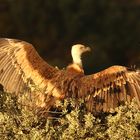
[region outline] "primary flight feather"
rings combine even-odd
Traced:
[[[50,65],[45,61],[41,58],[32,45],[24,41],[17,40],[13,39],[1,38],[0,41],[0,82],[3,86],[5,91],[9,92],[14,93],[19,96],[25,94],[31,97],[27,97],[30,102],[32,99],[32,106],[44,107],[48,110],[53,106],[57,100],[62,100],[69,97],[76,98],[81,98],[85,100],[86,106],[89,111],[94,112],[108,111],[112,108],[114,108],[118,106],[122,103],[126,101],[130,102],[135,96],[138,104],[140,105],[140,71],[121,66],[113,66],[98,73],[89,75],[85,75],[82,65],[82,61],[81,57],[84,52],[90,51],[90,48],[83,45],[79,44],[72,46],[71,55],[72,53],[73,63],[68,66],[64,71],[64,69],[60,70]]]

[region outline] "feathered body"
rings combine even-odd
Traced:
[[[51,66],[40,57],[32,45],[26,42],[18,40],[10,39],[0,39],[0,82],[4,87],[5,91],[17,94],[19,96],[23,96],[24,100],[31,102],[31,106],[43,108],[45,107],[47,111],[53,106],[54,106],[56,101],[71,97],[74,98],[80,98],[84,99],[88,110],[92,112],[99,112],[104,111],[104,112],[108,111],[112,108],[115,108],[123,102],[127,101],[129,102],[135,97],[140,106],[140,72],[132,70],[128,68],[121,66],[113,66],[103,71],[93,74],[89,75],[85,75],[82,66],[81,58],[81,54],[85,52],[90,50],[89,48],[79,44],[72,47],[73,64],[69,65],[66,69],[60,70],[55,68]],[[80,51],[77,53],[78,49]]]

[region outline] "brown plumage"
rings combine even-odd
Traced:
[[[18,40],[2,38],[0,41],[0,82],[3,86],[5,91],[17,94],[19,96],[27,102],[31,102],[32,106],[43,107],[45,107],[47,110],[54,105],[57,100],[62,100],[69,97],[76,98],[81,98],[85,100],[86,104],[88,110],[92,112],[108,111],[112,108],[114,108],[126,101],[130,102],[135,96],[135,98],[140,106],[140,73],[137,69],[136,71],[122,66],[113,66],[105,70],[98,73],[85,76],[82,66],[81,55],[85,52],[90,50],[90,48],[79,44],[73,46],[72,49],[73,64],[69,65],[66,69],[60,70],[51,66],[40,57],[32,45],[26,42]]]

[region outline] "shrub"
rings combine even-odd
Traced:
[[[126,103],[126,105],[119,107],[115,109],[116,113],[112,114],[111,113],[107,114],[103,113],[99,116],[95,116],[91,113],[86,111],[84,107],[84,102],[80,100],[78,102],[73,99],[66,99],[63,103],[59,103],[58,106],[62,108],[61,115],[57,115],[57,111],[52,113],[56,113],[55,118],[54,116],[50,117],[38,116],[33,111],[29,110],[25,107],[20,105],[17,101],[17,97],[7,93],[1,92],[0,97],[0,138],[3,139],[10,139],[10,140],[14,139],[23,140],[21,139],[28,140],[41,140],[45,139],[52,140],[72,140],[76,139],[81,140],[108,140],[106,139],[113,140],[119,140],[117,139],[126,140],[126,139],[135,140],[140,139],[140,112],[136,103],[134,99],[131,104]]]

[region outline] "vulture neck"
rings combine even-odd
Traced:
[[[74,64],[78,65],[82,70],[83,68],[81,57],[80,55],[72,55],[73,60],[73,64]]]
[[[67,67],[68,69],[76,72],[77,74],[77,72],[80,73],[84,74],[84,72],[82,64],[81,55],[73,55],[72,53],[73,63]]]

